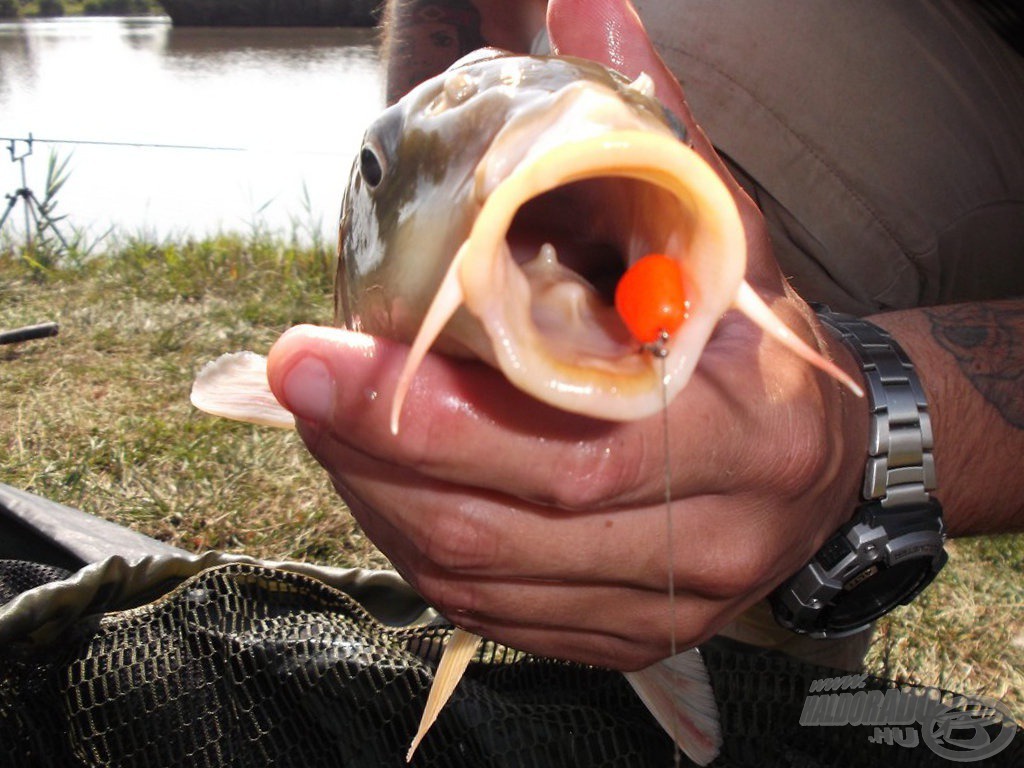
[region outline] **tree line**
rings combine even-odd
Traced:
[[[163,13],[163,9],[157,0],[0,0],[0,19],[10,19],[40,17],[57,17],[67,15],[127,15]]]

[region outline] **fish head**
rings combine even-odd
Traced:
[[[395,408],[426,349],[474,357],[498,367],[513,384],[542,401],[570,411],[615,420],[645,417],[663,406],[662,381],[670,398],[685,385],[717,320],[733,301],[747,264],[745,238],[734,201],[719,177],[686,143],[683,127],[656,98],[650,78],[631,80],[596,63],[569,57],[516,56],[484,49],[418,86],[370,125],[353,168],[341,215],[336,300],[337,322],[357,330],[414,344]],[[666,341],[660,361],[643,350],[614,309],[613,292],[625,270],[648,253],[666,254],[682,267],[688,308],[683,326]]]
[[[732,194],[712,167],[688,145],[680,122],[655,98],[653,81],[644,74],[632,81],[596,63],[569,57],[525,57],[484,49],[417,87],[370,125],[354,165],[341,212],[335,320],[353,330],[412,344],[392,400],[391,427],[396,434],[402,405],[418,366],[429,350],[478,359],[498,368],[513,385],[550,406],[596,418],[619,421],[648,417],[664,408],[687,384],[720,317],[734,307],[787,348],[861,395],[863,390],[848,374],[790,330],[746,281],[746,235]],[[193,389],[193,403],[212,414],[286,427],[294,422],[269,391],[264,361],[230,355],[203,370]],[[685,299],[681,322],[653,347],[633,335],[615,307],[612,294],[649,254],[667,256],[677,268],[669,271]]]
[[[476,73],[453,70],[427,81],[379,115],[365,132],[358,157],[354,160],[342,208],[335,299],[336,323],[357,330],[411,342],[457,249],[467,236],[478,209],[473,198],[473,178],[481,154],[498,131],[508,109],[507,97],[495,89],[485,94],[474,93]]]

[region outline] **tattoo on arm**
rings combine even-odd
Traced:
[[[1019,303],[977,303],[941,309],[932,309],[925,312],[931,323],[933,336],[940,345],[955,356],[964,375],[990,404],[997,409],[1008,423],[1019,429],[1024,429],[1024,307]]]
[[[386,54],[388,75],[387,101],[391,104],[420,82],[438,73],[462,56],[487,44],[481,33],[481,21],[479,12],[474,4],[468,0],[392,0],[389,4],[386,17],[384,50]]]

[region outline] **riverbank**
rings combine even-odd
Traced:
[[[385,561],[361,535],[319,468],[292,432],[256,428],[206,416],[189,405],[190,383],[201,365],[225,352],[242,349],[265,351],[283,330],[299,322],[331,322],[334,250],[330,243],[310,249],[288,239],[228,234],[200,240],[149,242],[133,238],[109,242],[104,254],[32,254],[32,258],[0,242],[0,330],[51,321],[60,325],[57,337],[0,347],[0,480],[101,516],[191,551],[219,549],[275,558],[311,560],[342,566],[382,566]]]
[[[65,16],[123,16],[168,15],[176,27],[256,26],[279,27],[373,27],[379,22],[381,3],[377,0],[291,0],[287,2],[272,0],[243,0],[226,4],[215,0],[0,0],[0,19],[57,18]]]
[[[67,16],[122,16],[135,15],[140,16],[165,14],[164,10],[156,0],[0,0],[0,20],[39,18],[57,18]]]
[[[381,3],[377,0],[290,0],[286,3],[275,0],[241,0],[237,2],[225,3],[214,0],[159,0],[175,26],[285,26],[371,27],[377,25]]]

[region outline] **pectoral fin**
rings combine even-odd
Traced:
[[[203,367],[193,383],[190,399],[194,406],[210,414],[239,421],[280,428],[293,429],[295,424],[293,415],[279,403],[270,388],[267,377],[267,361],[265,357],[252,352],[237,352],[223,355]]]
[[[638,671],[625,673],[625,677],[658,722],[691,760],[700,765],[707,765],[717,756],[722,741],[717,706],[704,663],[697,649],[691,649]]]
[[[482,640],[480,636],[456,628],[448,640],[437,668],[418,730],[407,754],[406,761],[410,762],[417,748],[451,695],[474,656]]]

